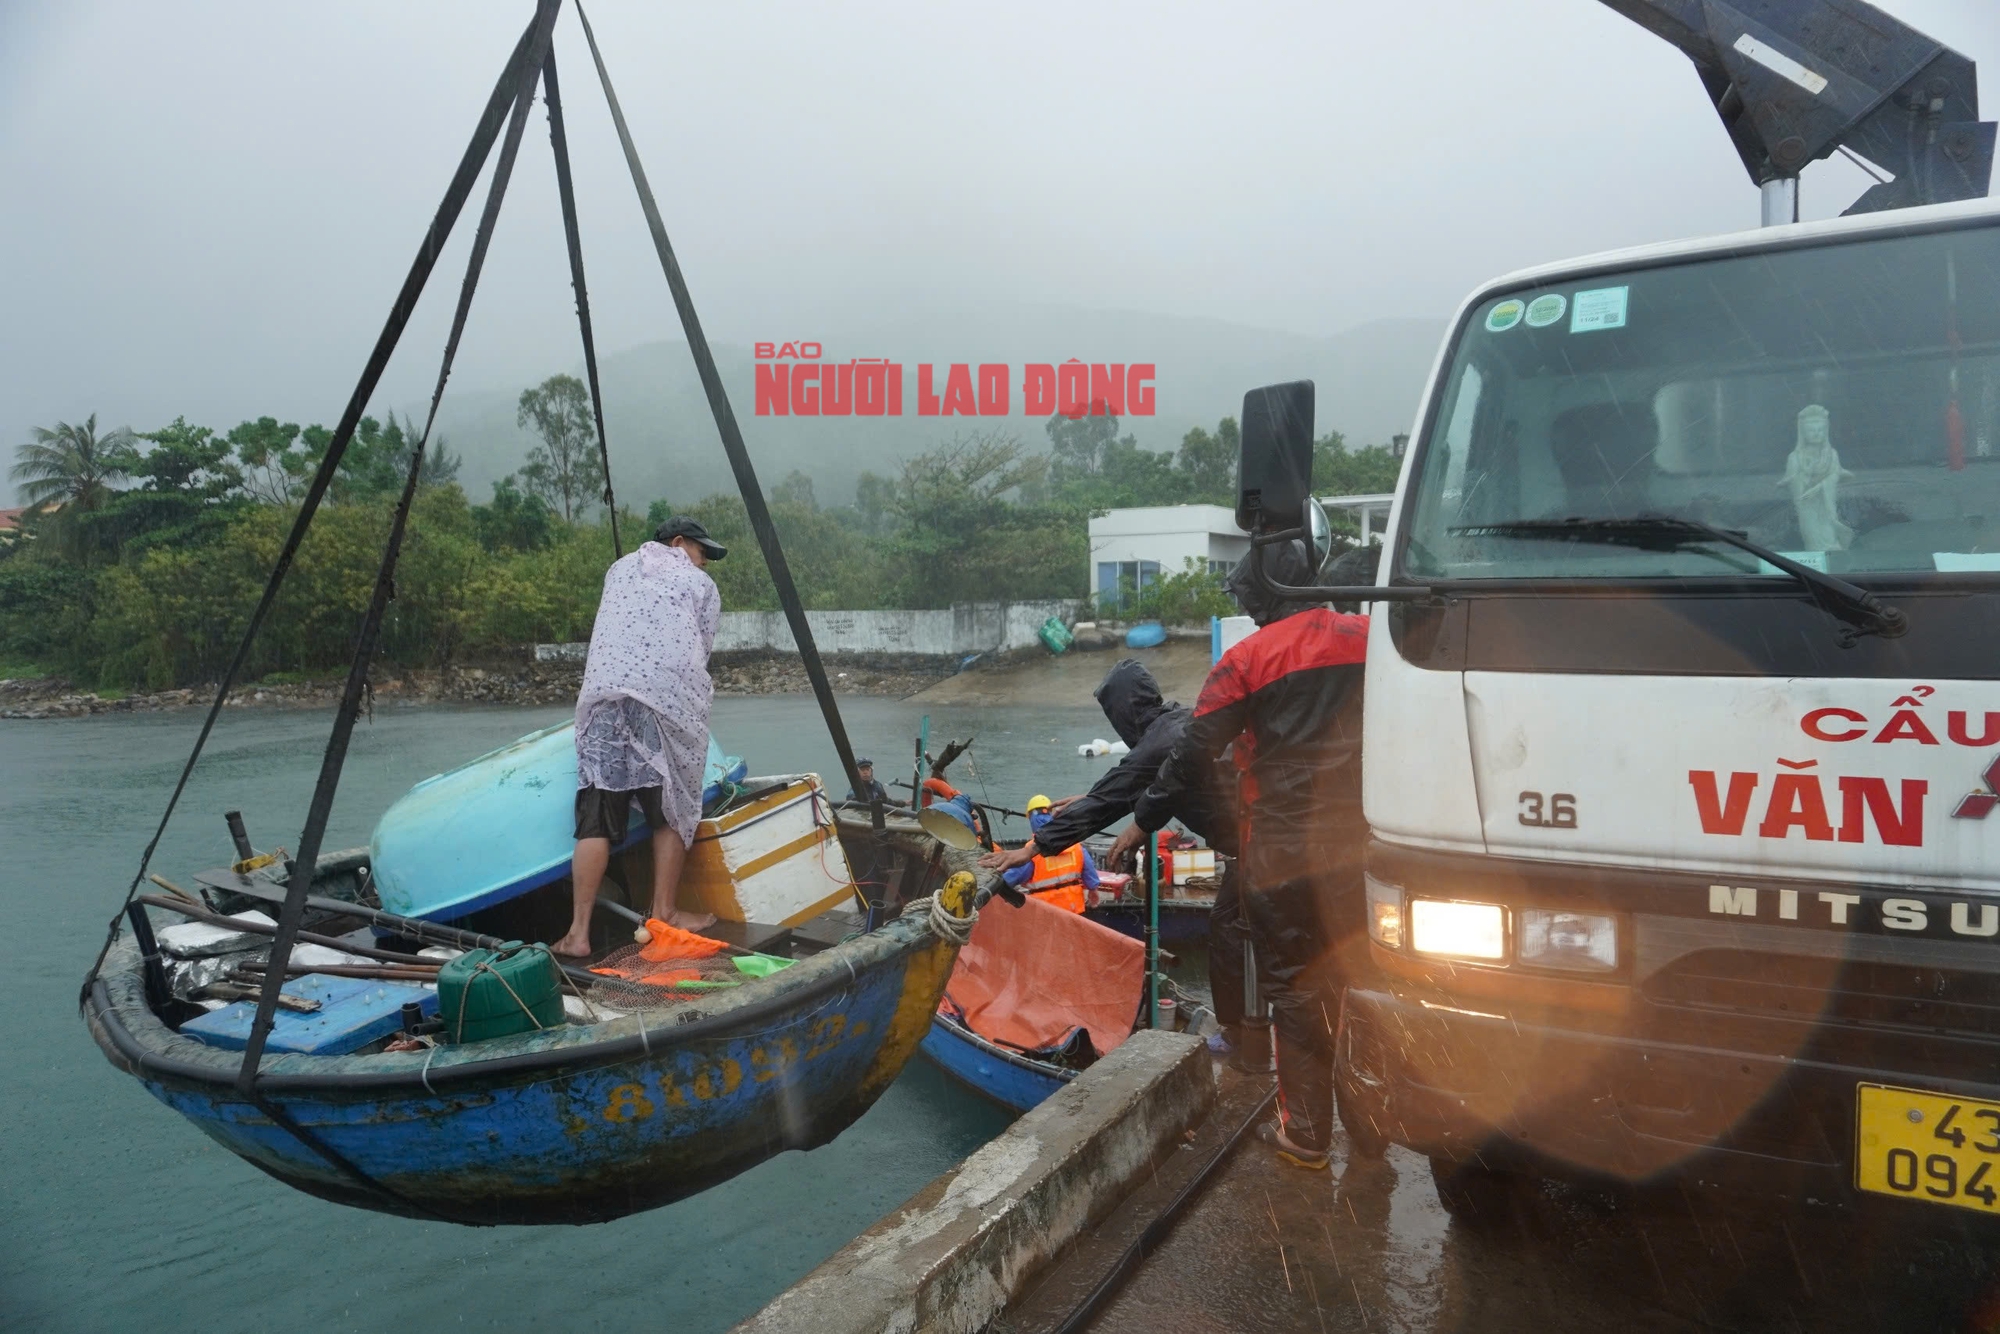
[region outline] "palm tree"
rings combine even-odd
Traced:
[[[129,428],[121,427],[98,436],[94,412],[82,425],[58,422],[54,429],[35,427],[33,442],[20,446],[11,474],[28,506],[38,508],[51,504],[85,511],[99,508],[115,489],[114,483],[127,478],[136,459],[136,440]]]

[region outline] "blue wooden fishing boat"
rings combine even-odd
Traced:
[[[573,722],[534,732],[450,771],[419,782],[383,814],[369,844],[374,880],[383,908],[403,916],[453,921],[567,877],[573,848],[573,814],[566,797],[577,789],[577,767]],[[711,809],[747,772],[743,759],[726,756],[711,736],[704,771],[704,809]],[[642,820],[629,825],[624,848],[643,840],[649,832]]]
[[[975,926],[921,1046],[922,1053],[947,1074],[990,1099],[1018,1112],[1033,1108],[1130,1035],[1141,1015],[1146,953],[1142,944],[1080,916],[1032,897],[1020,908],[993,904]]]
[[[935,1014],[920,1047],[923,1055],[948,1075],[995,1102],[1021,1113],[1033,1108],[1077,1076],[1078,1072],[1001,1046],[986,1039],[944,1013]]]
[[[1213,895],[1188,895],[1160,900],[1158,917],[1160,946],[1170,950],[1205,948],[1210,914],[1214,901]],[[1107,897],[1085,912],[1088,918],[1133,939],[1144,940],[1150,912],[1142,896]]]
[[[786,1149],[825,1144],[868,1109],[914,1053],[929,1027],[959,949],[953,926],[975,913],[976,875],[968,869],[940,886],[937,906],[830,945],[765,938],[759,948],[794,954],[799,961],[769,977],[661,1011],[607,1015],[480,1042],[332,1056],[267,1053],[253,1095],[237,1085],[242,1052],[205,1044],[176,1032],[190,1008],[149,991],[144,943],[135,933],[119,939],[85,996],[89,1030],[111,1062],[225,1148],[289,1185],[330,1200],[415,1217],[473,1224],[603,1221],[683,1198]],[[940,864],[928,838],[880,834],[868,854],[885,872]],[[321,864],[355,883],[366,873],[365,853]],[[328,918],[369,909],[316,897],[308,906]]]
[[[413,449],[294,858],[256,854],[234,814],[235,863],[196,877],[200,896],[153,876],[167,896],[131,892],[83,986],[89,1031],[112,1062],[217,1142],[282,1182],[327,1199],[419,1218],[474,1224],[604,1221],[684,1197],[787,1149],[823,1144],[864,1113],[919,1047],[975,913],[980,881],[968,855],[911,830],[837,817],[816,775],[795,774],[723,791],[743,770],[711,745],[706,780],[724,800],[691,849],[680,902],[724,917],[708,942],[655,922],[611,955],[594,929],[594,968],[558,965],[547,947],[567,926],[574,754],[568,727],[549,729],[419,786],[384,822],[371,849],[322,858],[322,841],[391,600],[407,522],[424,464],[428,430]],[[142,876],[258,633],[483,166],[499,147],[436,383],[446,384],[531,104],[547,108],[600,461],[610,466],[551,41],[559,3],[541,0],[510,55],[311,482],[141,865]],[[644,212],[756,536],[850,784],[860,785],[846,732],[739,429],[587,21],[584,31]],[[608,908],[651,883],[650,841],[635,828],[597,901]],[[606,486],[616,556],[619,506]],[[840,910],[849,897],[865,899],[865,915]],[[185,919],[156,928],[155,912]]]

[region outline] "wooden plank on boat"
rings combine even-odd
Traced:
[[[832,808],[816,775],[804,774],[776,780],[753,800],[716,818],[701,821],[682,873],[677,899],[683,910],[714,913],[721,920],[796,926],[833,909],[853,904],[853,875],[832,819]],[[633,885],[647,885],[651,878],[651,844],[643,842],[623,853],[625,881]]]

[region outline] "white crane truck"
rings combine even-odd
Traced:
[[[1441,1199],[1460,1217],[1497,1217],[1517,1172],[1628,1182],[1662,1176],[1833,1201],[1885,1196],[2000,1215],[2000,211],[1983,202],[1994,136],[1971,102],[1970,63],[1904,28],[1893,50],[1826,36],[1849,18],[1894,23],[1853,0],[1712,2],[1606,0],[1689,50],[1766,200],[1766,229],[1552,264],[1487,283],[1460,307],[1422,398],[1374,586],[1317,593],[1362,599],[1372,612],[1365,685],[1366,923],[1353,923],[1336,1074],[1342,1120],[1360,1152],[1397,1142],[1430,1156]],[[1312,408],[1309,384],[1257,390],[1245,405],[1242,512],[1263,543],[1300,536]],[[1900,124],[1910,150],[1863,216],[1793,224],[1797,167],[1857,141],[1882,157]],[[1891,86],[1871,101],[1862,75]]]

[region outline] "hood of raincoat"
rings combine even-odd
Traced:
[[[1281,599],[1267,592],[1250,578],[1252,561],[1263,558],[1268,575],[1275,583],[1298,586],[1317,583],[1305,545],[1301,540],[1295,539],[1279,545],[1253,550],[1233,568],[1228,577],[1226,587],[1243,611],[1261,627],[1322,604]]]
[[[1121,739],[1129,746],[1136,746],[1152,723],[1174,705],[1163,700],[1157,682],[1145,666],[1133,659],[1122,659],[1110,669],[1094,693],[1105,715]]]

